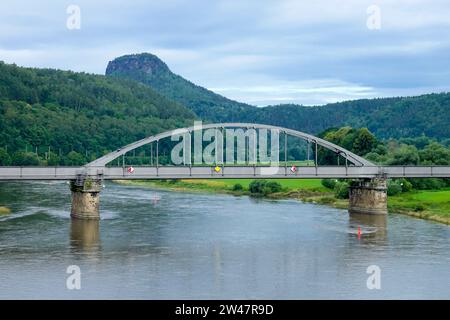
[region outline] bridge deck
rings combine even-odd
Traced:
[[[69,180],[74,179],[81,174],[93,176],[101,175],[104,180],[125,179],[199,179],[222,178],[338,178],[372,178],[383,175],[389,178],[412,177],[424,178],[429,177],[450,177],[450,166],[346,166],[297,166],[297,172],[292,172],[289,167],[282,166],[278,167],[258,166],[225,166],[217,173],[212,166],[166,166],[154,167],[136,166],[133,173],[129,173],[126,167],[41,167],[0,167],[0,180]]]

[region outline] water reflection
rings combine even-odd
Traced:
[[[71,228],[70,232],[71,246],[76,249],[86,252],[91,253],[96,253],[100,251],[100,243],[99,220],[91,220],[71,219]]]
[[[387,215],[381,214],[349,214],[349,227],[355,231],[351,233],[358,234],[358,228],[360,228],[361,234],[361,238],[368,242],[378,243],[387,241]]]

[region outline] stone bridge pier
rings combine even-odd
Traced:
[[[70,182],[70,187],[72,198],[71,217],[78,219],[84,219],[99,220],[100,218],[99,209],[100,193],[102,186],[102,180],[86,177],[78,177],[77,179]]]
[[[353,181],[350,187],[349,200],[349,206],[348,210],[350,214],[387,214],[387,182],[386,178],[380,177],[379,178],[367,179],[361,179]]]

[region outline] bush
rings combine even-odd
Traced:
[[[434,178],[410,178],[409,180],[411,183],[414,189],[419,190],[437,190],[446,187],[446,182],[444,179]]]
[[[334,189],[335,185],[336,185],[337,181],[336,179],[323,179],[322,178],[321,183],[324,187],[331,189]]]
[[[349,184],[346,182],[337,182],[334,188],[335,193],[335,197],[339,199],[348,199],[349,197]]]
[[[265,187],[269,189],[271,194],[272,193],[280,192],[282,188],[280,184],[278,182],[272,181],[270,181],[266,183]]]
[[[417,204],[414,209],[414,211],[418,212],[423,211],[427,208],[425,206],[421,204]]]
[[[232,188],[233,191],[241,191],[243,190],[243,186],[241,184],[237,183],[238,184],[234,184]]]
[[[253,180],[249,185],[249,190],[251,193],[256,194],[262,193],[263,187],[263,183],[261,183],[266,181],[264,180]]]
[[[398,181],[402,189],[402,192],[408,192],[412,190],[413,188],[412,184],[407,179],[403,178],[401,179],[398,180]]]
[[[276,192],[280,192],[281,190],[281,185],[278,183],[273,181],[269,182],[265,180],[254,180],[250,183],[249,187],[249,191],[253,194],[258,194],[265,195]]]
[[[399,181],[391,180],[388,181],[387,189],[387,193],[389,196],[393,196],[398,194],[402,192],[402,187]]]

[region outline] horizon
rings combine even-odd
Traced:
[[[123,55],[144,52],[154,54],[167,64],[173,72],[194,83],[230,99],[258,106],[293,104],[316,106],[351,100],[392,97],[407,97],[450,91],[450,63],[447,58],[450,47],[447,35],[450,30],[450,4],[440,0],[391,3],[379,1],[375,4],[370,1],[330,1],[311,4],[288,0],[273,2],[261,7],[256,1],[242,2],[217,1],[213,3],[199,1],[193,4],[185,1],[147,3],[139,1],[125,8],[117,1],[90,3],[84,0],[70,5],[66,3],[16,1],[7,6],[0,14],[0,60],[20,66],[66,70],[104,75],[108,61]]]

